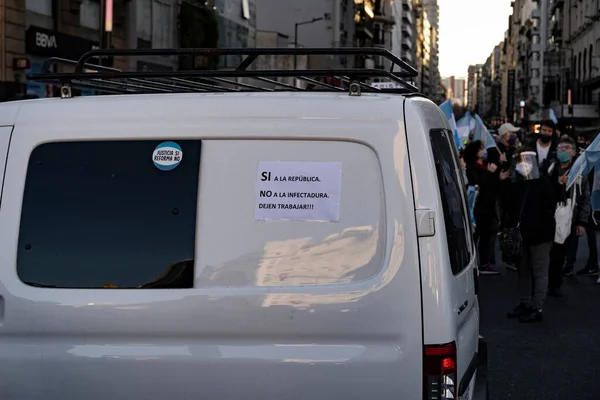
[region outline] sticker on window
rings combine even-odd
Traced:
[[[256,192],[255,219],[264,221],[283,220],[308,221],[339,222],[342,163],[338,162],[276,162],[264,161],[259,163]]]
[[[183,153],[181,147],[176,143],[171,141],[167,141],[158,145],[155,149],[152,155],[152,159],[155,166],[159,169],[163,171],[167,171],[172,170],[178,166],[182,162]]]

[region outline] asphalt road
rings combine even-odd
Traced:
[[[596,284],[597,277],[565,277],[564,298],[548,298],[544,310],[544,320],[538,323],[524,324],[506,318],[506,313],[518,303],[516,272],[502,269],[501,276],[480,276],[481,332],[488,340],[489,387],[492,400],[583,400],[600,398],[600,285]],[[587,246],[582,238],[576,266],[577,271],[587,262]]]

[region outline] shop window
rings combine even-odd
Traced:
[[[90,0],[82,0],[80,8],[80,25],[83,27],[95,30],[100,30],[100,6],[98,2]]]
[[[25,5],[27,11],[31,11],[39,14],[51,17],[53,16],[52,7],[52,0],[26,0]]]

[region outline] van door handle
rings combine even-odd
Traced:
[[[435,235],[435,211],[428,209],[415,209],[416,216],[417,228],[417,233],[418,237],[431,237]]]

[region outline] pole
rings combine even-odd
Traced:
[[[298,45],[298,28],[299,24],[295,22],[294,44],[294,48],[297,49]],[[294,54],[294,70],[298,69],[297,68],[297,56],[298,55]]]

